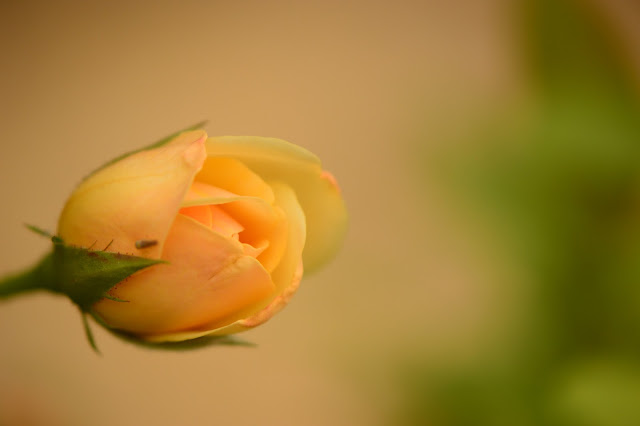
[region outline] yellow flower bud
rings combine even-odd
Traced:
[[[111,289],[108,294],[117,300],[101,299],[92,309],[109,326],[154,342],[187,340],[207,335],[223,335],[239,332],[262,324],[285,306],[298,287],[304,269],[311,270],[325,262],[337,251],[345,233],[347,217],[345,206],[334,178],[322,169],[317,157],[300,147],[278,139],[254,137],[228,137],[208,138],[203,130],[183,132],[167,144],[132,154],[96,172],[80,184],[65,205],[58,224],[58,234],[67,244],[100,249],[108,246],[108,251],[167,261],[135,273]]]

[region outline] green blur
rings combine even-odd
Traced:
[[[640,424],[640,115],[638,86],[614,30],[589,2],[566,0],[532,0],[520,3],[522,50],[526,55],[530,84],[530,95],[507,113],[497,113],[485,127],[475,129],[465,145],[468,149],[453,148],[427,152],[421,165],[448,191],[456,196],[496,237],[486,245],[498,244],[507,255],[502,261],[518,270],[521,278],[507,284],[525,294],[521,318],[502,317],[502,321],[514,321],[512,335],[494,346],[491,357],[479,357],[478,362],[444,367],[412,360],[397,374],[407,394],[392,424],[452,426],[534,425],[555,426],[616,426]]]

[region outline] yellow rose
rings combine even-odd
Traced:
[[[102,298],[92,308],[109,326],[154,342],[187,340],[207,335],[223,335],[243,331],[263,323],[285,306],[298,287],[304,269],[309,271],[327,261],[338,249],[346,229],[346,210],[336,182],[331,175],[323,170],[317,157],[300,147],[278,139],[254,137],[208,137],[202,130],[183,133],[161,147],[137,152],[98,171],[82,182],[68,200],[59,220],[58,235],[68,244],[99,249],[108,247],[108,251],[167,261],[135,273],[111,289],[108,294],[126,303]]]

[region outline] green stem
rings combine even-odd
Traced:
[[[0,279],[0,299],[7,298],[25,292],[42,289],[54,290],[54,279],[52,253],[49,253],[34,266],[21,272],[10,275]]]

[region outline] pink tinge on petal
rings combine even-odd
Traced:
[[[188,146],[182,154],[184,159],[188,166],[193,168],[197,168],[201,167],[203,158],[202,153],[203,146],[206,139],[206,134],[204,134],[189,146]]]
[[[320,175],[321,179],[323,179],[327,181],[335,188],[338,193],[341,193],[341,190],[335,177],[329,171],[323,170]]]
[[[299,285],[303,275],[303,263],[300,261],[296,270],[292,281],[290,285],[266,307],[254,315],[246,319],[239,321],[239,324],[246,327],[255,327],[262,324],[267,321],[287,305],[299,287]]]

